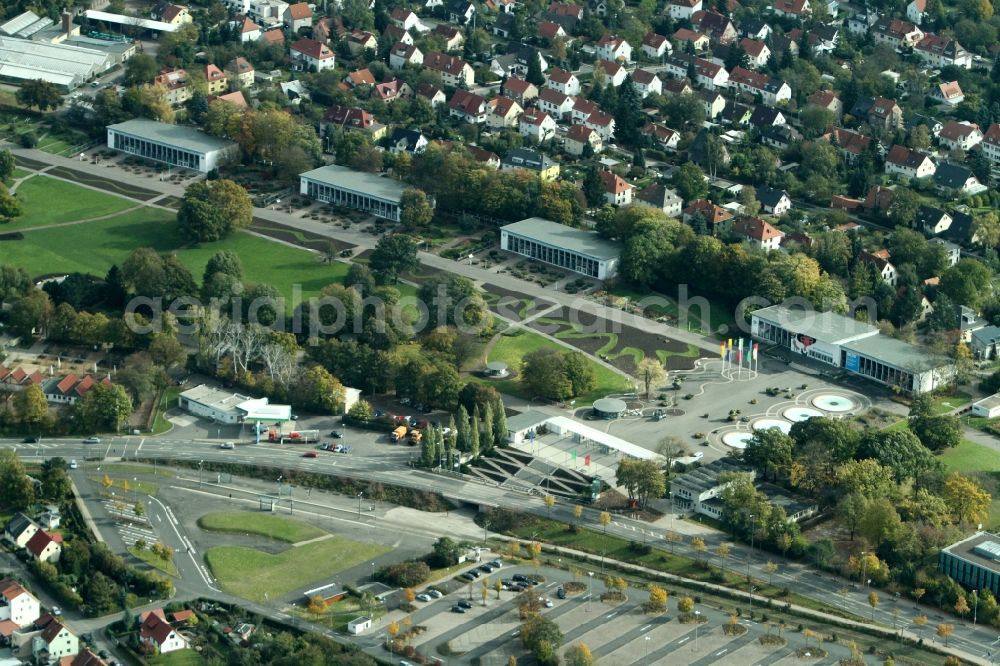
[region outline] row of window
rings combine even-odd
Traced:
[[[325,203],[329,203],[367,212],[379,217],[395,221],[399,221],[400,212],[398,203],[390,202],[344,190],[336,187],[307,180],[307,195],[311,198]]]
[[[194,152],[167,146],[115,132],[113,136],[114,143],[113,148],[124,152],[173,165],[192,169],[200,170],[202,155]]]
[[[552,247],[513,235],[508,234],[507,250],[519,254],[595,278],[599,277],[600,262],[583,256],[575,252]]]

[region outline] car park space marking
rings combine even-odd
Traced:
[[[728,650],[728,648],[723,648],[723,649],[715,653],[715,656],[720,656],[727,652]]]
[[[641,634],[649,630],[653,625],[651,624],[643,627],[639,630]]]
[[[681,644],[685,642],[691,638],[690,636],[685,636],[677,641],[678,644]]]
[[[618,611],[614,611],[616,612],[609,613],[606,617],[607,619],[611,619],[612,618],[618,614]]]

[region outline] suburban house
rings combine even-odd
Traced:
[[[140,616],[139,638],[140,644],[148,649],[155,649],[158,653],[163,654],[189,648],[187,640],[176,631],[167,620],[162,609],[157,608],[150,611],[143,612]]]
[[[284,23],[286,28],[293,34],[297,34],[300,29],[312,27],[313,14],[309,4],[305,2],[299,2],[288,6],[284,13]]]
[[[615,128],[615,121],[613,117],[603,112],[598,111],[590,115],[584,122],[585,126],[589,127],[597,131],[605,143],[610,142],[614,136]]]
[[[660,209],[670,217],[677,217],[681,215],[682,207],[682,200],[674,191],[659,183],[653,183],[634,194],[633,201],[634,205],[641,205]]]
[[[518,117],[518,130],[521,135],[534,140],[538,142],[542,142],[554,136],[556,131],[556,122],[546,113],[540,110],[528,108]]]
[[[253,86],[254,80],[254,67],[242,56],[232,60],[224,67],[228,75],[231,89],[244,88],[249,88]]]
[[[793,145],[803,140],[803,135],[794,128],[788,125],[767,126],[760,130],[761,141],[766,145],[783,151],[789,148]]]
[[[715,11],[697,11],[692,16],[691,20],[692,26],[700,32],[708,35],[712,41],[722,44],[730,44],[736,41],[738,34],[732,21],[726,16]]]
[[[365,68],[349,72],[343,81],[348,89],[353,89],[359,86],[374,86],[375,82],[374,76],[368,68]]]
[[[522,105],[526,104],[538,96],[539,90],[535,85],[523,79],[516,77],[509,77],[503,84],[501,94],[514,100]]]
[[[885,16],[881,16],[870,29],[874,41],[887,44],[894,48],[903,47],[913,47],[924,37],[924,33],[915,25],[910,22]]]
[[[665,126],[658,123],[648,123],[642,128],[641,133],[649,138],[657,148],[666,151],[673,151],[677,149],[680,138],[680,133]]]
[[[32,627],[13,633],[11,637],[12,650],[19,658],[35,660],[35,663],[60,663],[64,659],[70,659],[79,653],[79,638],[52,615],[46,614],[37,619]]]
[[[775,216],[781,216],[788,212],[792,207],[792,202],[787,192],[769,187],[761,186],[756,189],[756,198],[760,202],[762,211]]]
[[[397,8],[392,10],[390,17],[392,24],[405,31],[415,30],[419,32],[426,32],[427,29],[416,14],[411,11],[401,8]]]
[[[731,482],[724,482],[720,479],[724,474],[735,473],[744,473],[753,478],[757,475],[753,469],[732,458],[724,457],[706,464],[676,477],[671,484],[671,498],[676,509],[689,510],[696,513],[706,513],[714,518],[720,518],[721,512],[717,498]]]
[[[523,169],[535,172],[542,181],[553,181],[558,178],[560,171],[559,164],[540,152],[524,148],[519,148],[510,151],[501,164],[501,169],[505,170],[514,169]]]
[[[726,108],[726,99],[718,91],[710,90],[699,90],[697,94],[700,102],[706,114],[706,119],[713,120],[719,116]]]
[[[791,99],[791,88],[787,83],[779,79],[769,77],[764,74],[756,72],[737,66],[729,74],[729,88],[734,87],[738,90],[746,92],[759,97],[763,103],[772,106]]]
[[[820,90],[809,97],[807,101],[808,106],[818,107],[828,110],[833,114],[835,119],[839,120],[843,113],[843,104],[835,92],[830,90]]]
[[[24,589],[23,585],[12,579],[6,578],[0,581],[0,627],[6,622],[10,622],[14,627],[21,628],[33,624],[40,616],[40,604],[38,599]],[[4,635],[4,631],[0,630],[0,635]]]
[[[375,142],[386,136],[387,129],[385,125],[378,122],[372,114],[358,107],[350,107],[339,105],[333,105],[327,109],[323,117],[322,123],[327,131],[338,129],[367,132]]]
[[[228,77],[223,71],[214,64],[209,64],[204,67],[203,73],[206,84],[206,93],[209,95],[219,95],[228,89]]]
[[[859,257],[860,260],[873,266],[877,274],[890,286],[895,287],[897,278],[896,269],[889,260],[889,253],[885,250],[879,250],[874,252],[862,251]]]
[[[449,7],[449,22],[460,25],[464,25],[471,22],[477,11],[476,5],[469,0],[454,0]]]
[[[447,98],[442,90],[428,83],[424,83],[419,85],[416,92],[417,96],[426,100],[432,108],[436,107],[447,102]]]
[[[900,145],[896,144],[890,150],[885,159],[884,173],[891,175],[898,175],[903,178],[915,179],[933,176],[936,169],[935,163],[927,155]]]
[[[960,196],[980,194],[988,189],[981,183],[971,170],[966,167],[945,162],[938,165],[934,175],[935,188],[941,191],[955,190]]]
[[[420,131],[401,128],[395,128],[388,140],[390,152],[397,154],[405,152],[412,154],[418,154],[424,151],[429,142]]]
[[[965,100],[965,95],[957,81],[950,81],[941,83],[933,89],[930,96],[934,99],[950,106],[955,106],[961,103]]]
[[[837,127],[826,138],[833,140],[836,146],[845,157],[848,162],[852,163],[869,148],[872,138],[853,131]]]
[[[154,85],[162,88],[165,92],[165,98],[167,102],[173,106],[179,106],[190,99],[194,91],[194,87],[191,83],[189,76],[186,70],[182,69],[163,69],[154,79]]]
[[[984,135],[981,145],[984,154],[995,164],[1000,163],[1000,124],[992,123]]]
[[[372,33],[367,31],[357,30],[348,34],[346,38],[346,42],[352,56],[355,56],[367,50],[376,51],[378,48],[378,42],[377,37]]]
[[[408,45],[400,41],[395,44],[390,50],[389,55],[389,62],[391,69],[400,70],[409,65],[419,66],[423,64],[423,53],[413,44]]]
[[[551,88],[566,95],[580,95],[580,81],[573,72],[568,72],[555,66],[549,74],[549,78],[545,82],[545,88]]]
[[[705,233],[715,236],[724,236],[729,234],[734,216],[727,210],[706,199],[697,199],[689,204],[682,212],[682,221],[696,228],[696,218],[705,224]]]
[[[320,72],[335,67],[335,56],[333,51],[322,43],[310,38],[302,38],[290,46],[290,57],[308,71]]]
[[[709,48],[711,40],[707,34],[681,27],[677,29],[672,36],[673,40],[678,44],[678,48],[682,48],[686,51],[703,52]]]
[[[424,59],[424,67],[439,73],[445,86],[456,87],[468,87],[474,83],[474,72],[472,67],[462,59],[438,52],[428,52]]]
[[[598,58],[611,61],[617,61],[630,62],[632,59],[632,46],[625,40],[612,34],[605,33],[595,46],[595,52]]]
[[[668,56],[663,69],[676,79],[687,79],[689,68],[693,67],[695,75],[694,83],[712,91],[717,87],[725,87],[728,82],[728,72],[722,65],[688,54]]]
[[[413,96],[413,92],[408,83],[401,79],[397,79],[377,84],[373,87],[372,96],[376,99],[388,104],[400,99],[411,99]]]
[[[461,48],[465,42],[465,38],[461,30],[453,26],[442,24],[437,24],[431,34],[441,38],[444,42],[446,51],[452,51]]]
[[[749,61],[750,66],[756,68],[764,67],[770,59],[771,51],[764,42],[746,37],[740,41],[740,45],[746,54]]]
[[[927,0],[911,0],[906,7],[906,16],[908,20],[917,25],[921,25],[921,24],[926,12]]]
[[[750,126],[762,131],[768,127],[785,125],[787,121],[784,115],[777,108],[761,105],[754,108],[746,122]]]
[[[890,130],[900,128],[903,123],[903,111],[895,101],[884,98],[862,98],[858,99],[851,111],[856,118],[863,118],[873,127],[883,130]]]
[[[665,36],[650,32],[644,38],[641,44],[640,49],[647,58],[658,61],[673,51],[669,41]]]
[[[61,554],[61,538],[59,534],[51,535],[43,530],[39,529],[35,533],[28,541],[25,548],[36,560],[53,563],[59,561]]]
[[[702,0],[668,0],[667,5],[667,11],[671,18],[675,20],[679,20],[690,19],[694,12],[702,10],[703,3]]]
[[[600,106],[596,103],[583,97],[575,97],[574,104],[571,113],[571,119],[573,122],[582,123],[586,121],[589,117],[595,113],[600,112]]]
[[[568,34],[561,24],[551,21],[542,21],[538,23],[536,34],[539,38],[551,45],[553,41],[560,38],[566,40],[568,36]]]
[[[914,227],[923,232],[930,235],[938,235],[948,230],[953,220],[949,214],[938,208],[924,205],[920,205],[917,211],[914,222]]]
[[[387,25],[382,34],[382,38],[385,42],[394,44],[397,42],[401,42],[408,45],[413,45],[415,41],[412,35],[409,31],[405,30],[394,24]]]
[[[926,64],[935,67],[955,66],[969,70],[972,66],[972,55],[956,40],[928,33],[915,44],[913,53]]]
[[[632,204],[634,186],[623,179],[616,174],[610,171],[601,171],[600,175],[604,191],[606,201],[611,205],[624,206]]]
[[[774,0],[772,7],[772,12],[779,16],[800,19],[811,13],[811,8],[809,0]]]
[[[240,17],[243,19],[232,22],[239,28],[241,43],[254,42],[262,38],[262,28],[248,17]]]
[[[542,111],[551,115],[561,120],[567,114],[571,112],[574,104],[574,98],[566,94],[562,93],[550,88],[544,88],[539,92],[536,102],[537,107]]]
[[[952,150],[958,149],[966,152],[982,142],[983,136],[978,125],[969,122],[947,121],[938,134],[938,139],[942,146]]]
[[[516,127],[518,123],[518,118],[524,110],[522,106],[515,100],[505,97],[496,97],[488,102],[489,112],[486,118],[486,125],[491,128],[498,129],[512,127]]]
[[[182,5],[168,4],[161,9],[161,11],[152,13],[155,20],[158,16],[159,21],[172,25],[180,25],[192,23],[193,19],[187,7]]]
[[[23,513],[18,512],[10,519],[5,528],[5,538],[11,542],[18,548],[23,548],[39,529],[38,525]]]
[[[589,145],[594,154],[600,153],[603,148],[603,143],[600,135],[594,129],[578,124],[574,124],[569,129],[566,135],[564,143],[564,148],[567,153],[576,156],[582,156],[585,151],[585,147]]]
[[[462,89],[456,89],[448,103],[449,115],[471,124],[476,124],[485,123],[488,110],[486,99],[479,95]]]
[[[738,239],[765,251],[778,250],[780,246],[784,233],[761,218],[748,216],[737,219],[732,225],[731,234]]]
[[[616,88],[622,85],[628,75],[628,70],[618,62],[606,60],[600,60],[595,63],[594,67],[595,71],[600,69],[604,74],[607,82]]]
[[[632,81],[635,88],[640,94],[643,99],[651,94],[662,94],[662,89],[661,82],[656,74],[643,69],[635,69],[632,74]]]

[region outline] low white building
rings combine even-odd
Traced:
[[[107,126],[107,144],[109,148],[148,159],[205,173],[217,168],[223,161],[237,153],[239,149],[236,143],[213,137],[191,127],[167,124],[147,119],[138,118]]]
[[[7,621],[11,622],[18,627],[26,627],[35,622],[40,616],[40,601],[31,594],[18,582],[9,578],[0,580],[0,623]]]
[[[972,416],[986,418],[990,419],[1000,417],[1000,394],[994,394],[973,403],[971,412]]]
[[[245,396],[228,392],[205,385],[201,385],[180,393],[177,405],[189,413],[224,424],[235,424],[251,420],[284,421],[291,421],[291,408],[287,405],[269,404],[267,398],[255,399]]]

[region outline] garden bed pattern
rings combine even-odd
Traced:
[[[255,216],[249,228],[252,232],[277,240],[301,247],[326,253],[332,244],[338,254],[342,250],[352,248],[357,246],[342,241],[285,225]]]
[[[484,292],[484,298],[491,312],[498,314],[514,322],[520,322],[552,307],[555,303],[510,290],[485,282],[482,286]]]

